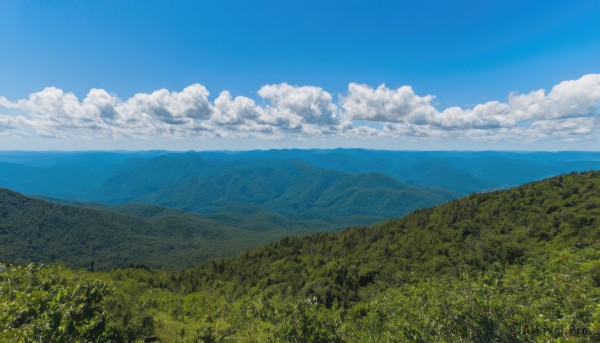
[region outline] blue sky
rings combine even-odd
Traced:
[[[597,149],[600,57],[600,3],[596,1],[127,1],[24,1],[0,1],[0,143],[5,149],[67,148],[72,147],[123,149],[165,148],[174,149],[359,146],[398,149],[432,148],[469,149]],[[509,93],[531,95],[512,104]],[[105,91],[87,102],[91,88]],[[495,99],[507,107],[490,105],[474,110]],[[547,91],[542,98],[531,93],[540,89]],[[461,111],[443,111],[456,105]],[[553,95],[552,88],[563,83]]]

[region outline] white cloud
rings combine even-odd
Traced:
[[[341,101],[345,115],[351,119],[360,120],[402,123],[406,122],[421,123],[427,122],[432,115],[436,113],[436,109],[430,104],[434,97],[430,95],[421,97],[415,94],[410,86],[403,86],[395,90],[391,90],[382,84],[376,89],[364,84],[350,83],[348,87],[348,95],[343,97]]]
[[[253,100],[249,98],[240,96],[233,98],[228,91],[222,91],[214,102],[216,111],[213,115],[216,122],[223,125],[228,124],[241,124],[248,120],[256,120],[261,114],[260,108],[258,108]]]
[[[588,74],[576,80],[560,82],[548,94],[543,89],[524,94],[510,93],[507,102],[493,101],[477,105],[471,108],[451,107],[440,111],[432,105],[433,96],[417,96],[410,87],[404,86],[392,91],[383,84],[375,89],[368,86],[353,83],[348,86],[348,96],[342,96],[342,104],[345,116],[355,120],[364,120],[386,123],[383,131],[394,136],[414,136],[476,138],[526,139],[531,140],[539,139],[598,135],[598,107],[600,103],[600,74]]]
[[[429,123],[443,128],[458,129],[465,128],[490,129],[515,125],[516,122],[511,115],[511,109],[510,105],[496,101],[492,101],[483,104],[479,104],[471,109],[464,109],[457,107],[452,107],[447,109],[432,116]]]
[[[233,96],[227,91],[223,91],[211,102],[210,93],[203,85],[194,84],[177,93],[163,89],[148,93],[139,93],[125,100],[102,89],[92,89],[81,101],[72,93],[53,87],[48,87],[23,99],[12,101],[0,96],[0,134],[23,137],[34,136],[87,139],[104,138],[127,138],[140,139],[212,137],[275,139],[299,139],[328,136],[349,138],[358,137],[430,137],[438,139],[462,138],[476,140],[498,140],[531,141],[551,139],[572,140],[600,140],[600,74],[589,74],[578,79],[559,83],[548,92],[542,89],[522,94],[510,93],[506,102],[491,101],[468,108],[454,107],[439,110],[433,105],[434,95],[418,96],[409,85],[392,90],[383,85],[376,88],[362,84],[350,83],[346,94],[340,95],[338,104],[331,94],[321,88],[313,86],[296,86],[285,83],[264,86],[258,90],[259,104],[253,99],[242,96]]]
[[[188,123],[192,120],[206,118],[212,114],[213,110],[212,105],[208,99],[209,93],[205,87],[199,84],[194,84],[187,87],[180,92],[170,92],[165,89],[160,89],[149,94],[143,93],[136,94],[124,103],[119,105],[121,114],[127,118],[134,117],[134,118],[140,114],[159,120],[162,122],[173,125],[179,125]]]
[[[109,121],[117,120],[119,115],[116,108],[119,104],[120,100],[115,96],[110,94],[102,89],[98,89],[92,88],[89,92],[83,102],[83,106],[91,111],[92,115],[96,117],[111,122]]]
[[[571,117],[575,117],[598,116],[598,106],[600,99],[600,74],[588,74],[576,80],[564,81],[554,86],[550,92],[546,95],[544,90],[539,90],[524,94],[510,94],[508,102],[513,110],[514,117],[518,120],[533,120],[556,119]]]
[[[27,137],[27,130],[24,130],[24,128],[30,127],[31,123],[24,118],[20,116],[0,115],[0,136],[6,136],[13,137],[11,136],[22,137]]]
[[[587,136],[591,134],[596,130],[598,130],[598,119],[589,117],[580,117],[576,118],[568,118],[553,120],[542,120],[534,122],[531,126],[531,131],[538,133],[537,137],[542,136],[546,138],[556,137],[561,138],[575,138],[579,136]]]
[[[260,97],[270,101],[271,105],[265,109],[267,114],[264,120],[277,122],[283,120],[298,124],[304,123],[311,124],[336,125],[338,121],[337,106],[332,102],[333,98],[329,93],[318,87],[308,86],[299,87],[290,85],[286,83],[281,84],[267,85],[262,87],[258,92]]]

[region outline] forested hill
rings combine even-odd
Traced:
[[[238,217],[241,222],[257,223],[256,216],[240,218],[238,208],[249,205],[261,212],[274,212],[287,221],[283,223],[288,229],[297,227],[323,231],[357,225],[368,225],[404,215],[418,208],[429,207],[476,192],[504,189],[568,172],[600,169],[600,152],[543,152],[395,151],[352,149],[318,150],[293,150],[172,152],[166,151],[125,151],[53,152],[0,151],[0,186],[25,194],[58,199],[65,201],[96,202],[110,205],[134,202],[149,205],[159,205],[207,215],[224,215]]]
[[[447,190],[413,186],[386,175],[374,172],[354,174],[314,167],[304,162],[261,159],[225,162],[207,161],[193,154],[185,155],[161,156],[144,165],[119,174],[107,180],[92,193],[91,200],[111,204],[120,204],[133,202],[166,206],[203,214],[212,214],[233,207],[251,205],[275,212],[293,221],[299,221],[322,231],[354,225],[364,225],[403,215],[416,209],[440,204],[459,195]]]
[[[305,237],[288,238],[248,252],[239,257],[185,271],[179,279],[184,289],[195,290],[203,283],[197,280],[231,281],[232,287],[242,287],[247,292],[297,293],[317,296],[319,300],[330,305],[335,301],[354,301],[376,290],[419,280],[435,275],[457,275],[464,271],[485,269],[496,262],[503,264],[518,264],[530,257],[547,257],[563,248],[588,246],[598,242],[600,235],[600,171],[559,176],[508,190],[474,195],[433,208],[418,210],[402,218],[393,220],[371,227],[358,227],[335,233],[318,234]]]
[[[551,342],[565,341],[600,342],[600,193],[600,171],[556,177],[509,190],[474,195],[371,227],[353,228],[340,232],[284,239],[233,258],[211,262],[178,271],[129,268],[93,273],[69,270],[60,266],[0,266],[0,341],[7,341],[224,342]],[[127,208],[123,211],[153,218],[164,210]],[[14,202],[30,201],[9,192],[2,192]]]
[[[72,267],[88,267],[93,259],[97,269],[106,269],[134,264],[143,264],[148,266],[180,268],[218,257],[230,256],[289,234],[290,230],[273,222],[279,218],[272,214],[259,212],[243,217],[253,219],[244,225],[226,223],[237,220],[226,215],[210,218],[162,207],[131,204],[116,208],[88,208],[68,206],[30,198],[0,187],[0,261],[10,263],[49,262],[60,262]]]

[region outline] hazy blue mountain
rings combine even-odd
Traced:
[[[89,191],[98,187],[105,179],[123,171],[133,168],[143,163],[148,159],[153,158],[153,154],[144,152],[136,153],[100,152],[0,152],[0,186],[31,194],[37,194],[60,198],[84,199]]]
[[[211,215],[227,216],[233,222],[241,222],[235,212],[242,209],[253,211],[264,227],[270,219],[275,224],[283,217],[294,222],[293,227],[310,227],[322,229],[357,224],[365,224],[402,215],[416,208],[427,207],[471,193],[506,188],[567,172],[600,169],[600,153],[586,152],[530,152],[394,151],[352,149],[315,150],[281,150],[178,152],[152,151],[130,152],[0,152],[0,185],[24,193],[63,199],[110,204],[125,204],[131,202],[169,207]]]
[[[189,155],[159,157],[142,166],[132,169],[105,181],[94,193],[92,200],[114,204],[133,202],[161,205],[206,214],[236,206],[254,205],[295,220],[318,220],[340,226],[373,222],[392,216],[399,216],[418,208],[431,206],[448,200],[452,196],[423,190],[385,175],[376,173],[352,174],[318,168],[299,161],[285,161],[257,159],[230,162],[206,161],[200,157]]]
[[[304,150],[292,149],[288,150],[249,151],[236,153],[199,153],[205,158],[237,160],[263,158],[290,160],[296,159],[323,168],[340,170],[351,173],[377,172],[392,176],[405,182],[434,185],[452,190],[465,195],[472,192],[515,186],[528,182],[568,172],[600,169],[600,153],[596,152],[507,152],[485,151],[480,152],[460,151],[396,151],[353,149],[315,150]]]

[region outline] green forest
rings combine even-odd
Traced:
[[[60,262],[71,268],[87,268],[93,260],[97,269],[107,270],[115,267],[142,264],[153,267],[182,268],[211,259],[236,255],[248,249],[288,235],[293,231],[277,223],[278,217],[274,214],[254,211],[247,215],[239,214],[237,218],[232,215],[214,216],[210,217],[157,206],[134,204],[112,207],[96,204],[86,204],[90,208],[79,206],[69,206],[27,197],[15,192],[0,188],[0,261],[23,264],[31,262],[46,263]],[[304,234],[309,231],[294,229],[295,234]],[[239,225],[235,219],[244,220],[244,225]]]
[[[154,342],[507,342],[556,341],[597,342],[600,338],[600,172],[584,172],[559,176],[507,190],[476,194],[435,207],[417,210],[403,217],[367,227],[356,227],[337,232],[287,237],[231,258],[215,259],[181,270],[169,270],[140,265],[101,271],[74,268],[54,263],[48,265],[21,263],[0,265],[0,341],[13,342]]]

